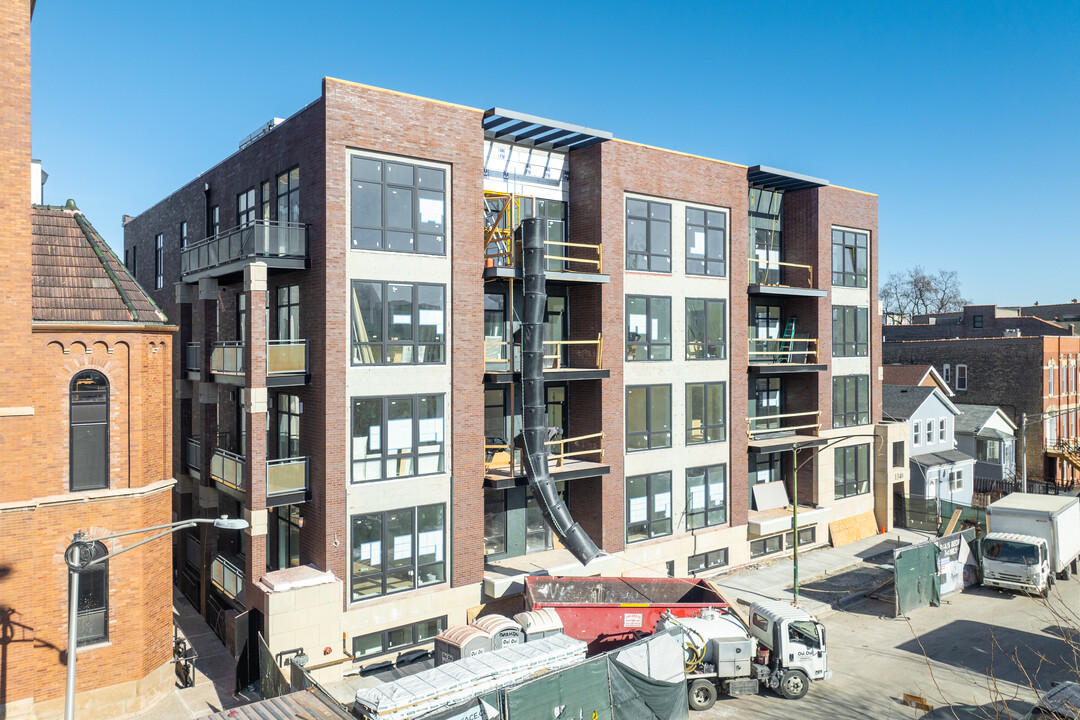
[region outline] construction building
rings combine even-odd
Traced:
[[[72,708],[77,717],[125,718],[146,710],[173,689],[170,545],[164,538],[133,548],[148,536],[126,536],[95,543],[94,552],[111,558],[82,572],[76,593],[71,593],[65,551],[78,530],[96,538],[170,523],[172,501],[172,327],[72,201],[61,207],[42,205],[43,172],[31,158],[30,35],[32,0],[14,0],[0,4],[0,174],[6,191],[0,199],[0,238],[4,320],[0,328],[0,456],[5,462],[0,501],[0,718],[58,718],[64,714],[67,669],[77,659]],[[69,646],[69,607],[76,611],[75,647]]]
[[[877,320],[877,197],[792,172],[734,164],[619,140],[607,132],[496,108],[487,111],[326,78],[319,98],[286,120],[274,120],[244,140],[237,152],[124,224],[127,264],[181,328],[175,359],[174,461],[181,472],[174,503],[180,517],[243,514],[252,524],[242,539],[191,532],[176,545],[177,583],[228,639],[264,635],[271,655],[303,647],[316,671],[329,677],[427,645],[442,628],[465,622],[483,606],[513,609],[525,574],[681,575],[709,573],[876,530],[873,433],[881,418],[880,324]],[[793,533],[791,500],[798,498],[799,528]],[[546,448],[549,467],[528,458]],[[529,413],[542,402],[541,426]]]

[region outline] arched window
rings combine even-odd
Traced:
[[[80,573],[77,606],[77,647],[108,641],[108,561],[89,566]],[[101,542],[94,542],[93,558],[104,557],[107,553],[107,549]]]
[[[109,385],[105,375],[95,370],[83,370],[73,377],[70,389],[70,489],[74,491],[109,488],[109,458],[108,454],[109,438],[108,418],[109,414]]]

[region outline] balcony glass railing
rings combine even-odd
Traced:
[[[272,340],[267,342],[267,375],[282,374],[305,374],[308,370],[308,340]]]
[[[201,368],[201,343],[198,342],[186,343],[185,350],[185,370],[191,372],[199,372]]]
[[[818,340],[814,338],[750,338],[749,343],[749,360],[751,364],[758,365],[791,364],[809,364],[816,363],[818,352]]]
[[[188,470],[188,473],[195,476],[199,476],[201,464],[201,443],[198,439],[192,438],[185,438],[184,454],[185,464]]]
[[[295,457],[267,461],[267,496],[271,498],[280,495],[306,491],[308,487],[308,457]]]
[[[181,271],[184,275],[212,268],[241,259],[277,259],[304,260],[307,254],[306,225],[299,223],[286,223],[264,220],[255,220],[225,231],[183,249],[181,253]]]
[[[238,565],[219,555],[214,558],[211,567],[211,581],[221,592],[231,599],[237,598],[244,589],[244,572]]]
[[[220,449],[216,449],[211,461],[211,478],[227,486],[240,490],[245,490],[244,472],[245,466],[245,460],[243,456]]]
[[[771,433],[786,432],[808,431],[815,432],[820,429],[820,411],[808,411],[810,412],[775,414],[746,418],[748,439],[754,440]]]
[[[221,374],[241,374],[245,373],[244,358],[245,343],[238,341],[220,341],[214,343],[211,358],[211,372]]]

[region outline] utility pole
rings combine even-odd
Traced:
[[[1027,463],[1026,440],[1027,413],[1022,413],[1021,434],[1021,491],[1027,493]]]

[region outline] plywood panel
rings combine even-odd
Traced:
[[[869,511],[864,513],[830,523],[829,526],[831,541],[835,548],[853,542],[875,535],[877,531],[873,511]]]

